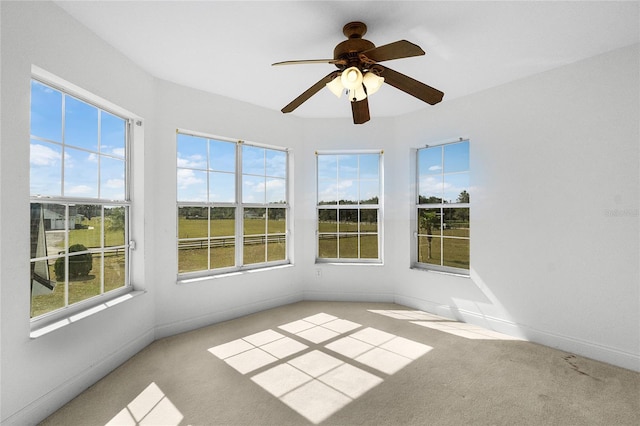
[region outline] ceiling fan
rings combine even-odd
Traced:
[[[334,50],[333,59],[298,60],[278,62],[271,65],[282,65],[324,63],[333,64],[339,69],[328,74],[296,98],[282,109],[282,113],[288,113],[293,111],[312,96],[326,86],[339,98],[345,91],[351,103],[354,124],[361,124],[370,120],[368,97],[378,90],[384,82],[417,98],[432,105],[439,103],[443,99],[444,93],[412,78],[379,64],[379,62],[422,55],[426,53],[418,46],[405,40],[400,40],[392,43],[377,47],[371,42],[362,38],[368,28],[361,22],[349,22],[343,28],[343,33],[348,39],[338,44]]]

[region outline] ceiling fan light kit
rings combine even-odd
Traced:
[[[362,85],[363,77],[361,72],[358,68],[354,67],[350,67],[342,72],[341,77],[341,81],[343,85],[346,89],[353,90]]]
[[[363,100],[378,91],[385,79],[376,75],[370,71],[364,74],[356,67],[350,67],[342,72],[338,77],[326,84],[327,88],[335,95],[340,98],[343,92],[347,91],[349,100],[352,102]]]
[[[442,100],[444,93],[412,78],[378,64],[383,61],[423,55],[426,53],[418,46],[405,40],[401,40],[385,45],[377,47],[371,42],[362,38],[368,28],[361,22],[350,22],[343,27],[343,33],[348,39],[335,46],[333,59],[321,59],[278,62],[272,65],[283,65],[313,63],[325,63],[334,64],[339,70],[328,74],[304,92],[282,109],[283,113],[291,112],[319,91],[325,86],[335,95],[339,98],[346,91],[351,104],[354,124],[361,124],[370,120],[368,97],[378,91],[384,82],[431,105],[436,104]]]
[[[345,89],[341,81],[340,75],[336,77],[326,84],[326,86],[336,97],[341,98],[342,95],[345,90]]]
[[[372,72],[369,72],[364,75],[363,79],[363,83],[367,90],[367,95],[371,95],[378,91],[381,87],[384,81],[383,77],[378,76]]]

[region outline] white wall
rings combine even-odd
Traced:
[[[397,301],[410,305],[449,312],[459,318],[505,330],[542,343],[640,371],[639,217],[639,47],[635,45],[460,99],[398,120],[398,143],[416,146],[448,137],[470,136],[472,181],[471,204],[471,250],[472,280],[398,269]]]
[[[391,120],[374,119],[363,128],[348,123],[305,120],[306,154],[301,161],[305,170],[313,168],[313,149],[384,148],[385,183],[384,218],[384,266],[313,265],[313,176],[295,176],[306,190],[295,194],[297,202],[303,204],[296,230],[305,240],[306,251],[298,255],[300,279],[306,299],[354,300],[383,300],[392,295],[396,302],[469,322],[635,370],[640,370],[639,179],[639,45],[635,45],[515,82]],[[412,149],[461,137],[471,138],[472,205],[471,210],[471,279],[411,269],[408,253],[415,242],[409,230],[414,181]]]
[[[291,148],[295,174],[303,172],[297,167],[298,147],[301,130],[300,120],[293,116],[266,110],[249,104],[187,88],[163,81],[158,81],[157,124],[154,134],[154,163],[160,172],[156,175],[154,187],[154,227],[157,231],[156,247],[163,247],[154,254],[156,298],[157,336],[161,337],[265,309],[301,300],[301,293],[295,279],[295,266],[275,268],[200,280],[195,282],[176,284],[177,259],[176,238],[176,129],[184,129],[213,135],[258,143]],[[290,181],[292,192],[298,186],[295,178]]]
[[[145,120],[144,127],[153,126],[154,80],[51,3],[27,2],[1,2],[2,62],[1,85],[1,145],[0,187],[1,235],[0,241],[1,343],[0,367],[2,372],[0,422],[21,425],[34,423],[151,342],[154,337],[154,310],[151,285],[148,293],[36,339],[30,339],[29,243],[29,112],[31,65],[36,65],[140,116]],[[146,249],[153,246],[153,234],[142,226],[147,200],[144,185],[152,169],[146,160],[153,154],[145,144],[135,144],[134,149],[136,191],[132,195],[134,220],[139,224],[133,232],[139,248],[131,255],[137,266],[132,272],[135,281],[145,287],[152,265],[144,263]]]
[[[355,127],[349,118],[332,120],[302,119],[153,79],[51,3],[0,2],[1,15],[0,252],[1,373],[0,422],[26,424],[35,423],[153,339],[296,300],[309,299],[397,301],[404,304],[480,324],[640,371],[638,206],[639,186],[639,54],[637,45],[401,117],[377,118],[372,97],[372,122]],[[134,146],[134,233],[139,248],[133,253],[135,286],[146,290],[146,294],[37,339],[29,340],[28,216],[29,127],[29,77],[32,63],[143,117],[144,143]],[[293,159],[293,266],[183,284],[176,284],[175,129],[180,128],[291,148]],[[461,136],[471,138],[472,196],[472,279],[412,270],[408,253],[413,242],[410,232],[412,193],[411,148]],[[315,264],[315,150],[375,148],[384,149],[384,265],[371,266]]]
[[[343,119],[305,119],[304,144],[297,149],[300,153],[297,157],[296,188],[295,199],[297,204],[296,219],[296,233],[303,250],[297,250],[296,260],[299,267],[297,280],[301,283],[305,299],[316,300],[379,301],[393,301],[393,282],[388,275],[389,267],[382,265],[315,264],[316,248],[316,161],[315,150],[342,150],[383,149],[384,180],[392,182],[396,179],[393,170],[388,167],[388,159],[394,157],[394,133],[393,118],[375,118],[363,125],[353,125],[351,117]],[[393,194],[385,191],[385,206],[392,206]],[[385,255],[393,258],[393,253],[386,251]],[[349,109],[345,109],[345,114],[350,114]],[[392,263],[393,259],[389,259],[386,264]],[[387,226],[386,219],[383,226]]]

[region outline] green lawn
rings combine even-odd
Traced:
[[[68,297],[69,305],[101,294],[102,268],[103,259],[100,253],[92,253],[92,269],[88,275],[70,280],[68,288]],[[84,219],[76,229],[68,230],[69,246],[81,244],[89,249],[102,248],[101,235],[102,229],[101,218],[98,216],[91,219]],[[105,253],[104,258],[104,293],[125,285],[125,265],[124,248]],[[57,281],[53,292],[49,294],[33,296],[31,304],[31,316],[35,317],[65,306],[65,287],[64,280]],[[111,218],[107,216],[104,233],[105,248],[125,245],[125,234],[123,226],[112,225]],[[64,251],[64,232],[47,231],[48,255],[55,255]],[[50,280],[56,280],[54,269],[55,259],[49,260]]]
[[[418,262],[436,265],[448,266],[465,269],[469,269],[469,240],[465,239],[455,239],[436,237],[431,237],[431,242],[429,245],[429,238],[425,236],[418,236]]]
[[[375,234],[367,234],[358,236],[358,234],[339,234],[338,236],[329,234],[321,234],[319,241],[319,258],[333,259],[337,258],[346,259],[378,259],[378,236]],[[360,246],[360,256],[358,256],[358,243]]]
[[[319,240],[319,257],[327,258],[357,259],[360,244],[360,259],[374,259],[378,257],[378,234],[357,234],[358,222],[321,222],[319,226],[320,232],[330,233],[343,232],[347,234],[328,234]],[[427,236],[419,236],[418,262],[469,269],[469,240],[443,238],[442,245],[440,237],[432,237],[430,249]],[[213,219],[211,234],[215,241],[222,241],[214,237],[228,237],[224,243],[211,248],[210,261],[212,269],[235,266],[235,219]],[[102,277],[101,256],[93,254],[93,270],[88,276],[69,282],[69,305],[100,294],[100,284]],[[265,248],[264,241],[245,245],[243,249],[244,264],[248,264],[285,259],[286,247],[283,241],[268,242]],[[106,253],[104,260],[104,292],[121,287],[125,284],[124,254],[121,249],[118,253]],[[208,270],[208,251],[205,239],[202,246],[178,250],[179,273]],[[82,228],[69,231],[69,245],[81,244],[89,248],[100,247],[100,217],[82,222]],[[52,294],[33,296],[31,311],[33,317],[64,307],[65,291],[64,282],[58,282]],[[284,234],[286,230],[286,220],[267,220],[258,218],[244,220],[244,235],[265,235],[267,225],[269,234]],[[207,239],[209,222],[205,219],[188,219],[181,216],[178,223],[178,235],[180,239],[200,238]],[[125,238],[124,229],[114,229],[105,225],[105,243],[106,247],[124,245]],[[466,228],[442,230],[442,236],[468,237],[470,231]],[[377,232],[378,224],[361,222],[360,232]],[[54,246],[62,251],[64,243],[63,238]],[[51,279],[55,279],[52,259],[50,263]]]
[[[286,233],[286,220],[280,220],[250,219],[244,219],[244,235],[260,235],[266,233],[265,225],[268,226],[268,234]],[[178,239],[195,238],[206,238],[208,234],[208,223],[207,219],[189,219],[181,217],[178,222]],[[235,234],[235,219],[213,219],[211,222],[211,237],[218,237],[227,236],[232,238]]]
[[[179,273],[207,270],[208,266],[207,258],[208,254],[207,246],[208,224],[207,219],[188,219],[180,216],[178,223],[178,239],[186,239],[197,238],[202,240],[196,241],[181,241],[178,253],[178,265]],[[212,219],[211,224],[212,247],[210,262],[211,269],[235,266],[235,219]],[[286,249],[283,241],[268,242],[265,252],[265,244],[263,240],[256,243],[253,238],[248,238],[243,250],[244,264],[261,263],[267,261],[285,260]],[[244,220],[244,236],[259,236],[279,234],[283,236],[286,231],[286,220],[267,220],[260,218]]]
[[[81,244],[88,248],[101,248],[101,218],[95,217],[89,220],[85,219],[77,229],[73,229],[69,231],[69,245]],[[125,234],[124,225],[120,226],[112,227],[108,220],[104,227],[104,248],[115,247],[120,247],[125,245]]]
[[[102,274],[102,257],[98,254],[93,254],[93,266],[88,276],[70,280],[69,285],[69,304],[75,303],[100,294],[100,289]],[[121,249],[118,253],[114,252],[105,253],[104,260],[104,291],[107,292],[121,287],[125,285],[125,276],[126,272],[124,268],[125,260],[124,254]],[[52,293],[44,295],[33,296],[31,304],[31,316],[34,317],[64,307],[65,293],[65,287],[64,280],[56,282],[55,288]],[[54,260],[49,261],[50,279],[55,281],[55,274],[53,268]]]

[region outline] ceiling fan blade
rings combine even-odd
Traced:
[[[339,59],[315,59],[313,60],[294,60],[278,62],[272,64],[272,66],[286,65],[309,64],[326,64],[324,63],[333,64],[346,64],[346,61]]]
[[[340,72],[334,71],[324,77],[300,95],[287,105],[281,110],[284,113],[288,113],[293,111],[312,96],[325,87],[326,84],[334,79]]]
[[[361,55],[363,55],[375,62],[380,62],[390,60],[403,58],[423,55],[426,53],[419,46],[406,40],[400,40],[395,42],[391,43],[361,52]]]
[[[380,76],[384,77],[384,81],[392,86],[409,94],[429,104],[434,105],[442,101],[444,94],[443,92],[405,75],[377,64],[375,68],[380,70]]]
[[[370,120],[369,108],[368,103],[368,99],[364,98],[363,100],[352,102],[351,103],[353,119],[354,124],[362,124]]]

